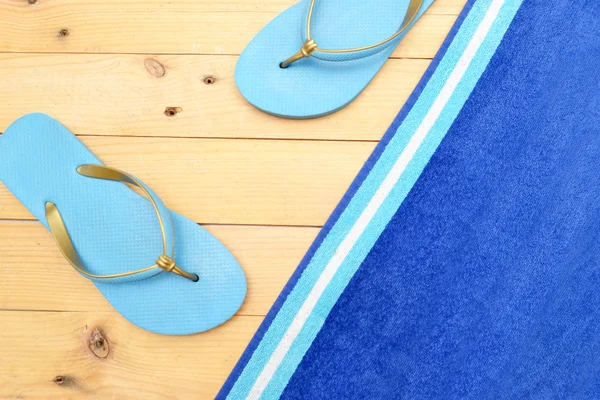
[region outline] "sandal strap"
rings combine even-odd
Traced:
[[[57,206],[50,201],[46,202],[46,219],[51,232],[57,244],[63,255],[76,270],[84,276],[93,280],[101,280],[105,282],[118,282],[120,278],[143,274],[153,270],[157,270],[154,275],[163,271],[170,272],[194,281],[198,281],[198,276],[183,270],[178,266],[173,258],[175,244],[173,235],[172,245],[170,247],[165,225],[172,226],[168,210],[160,199],[148,186],[132,175],[116,169],[101,165],[86,164],[76,168],[79,174],[87,177],[125,183],[138,187],[150,201],[157,215],[162,237],[163,252],[153,265],[133,271],[107,275],[100,275],[89,273],[76,250]]]
[[[408,29],[416,17],[422,5],[423,0],[411,0],[404,18],[399,29],[391,36],[379,42],[367,46],[345,49],[325,49],[319,48],[315,41],[311,36],[311,26],[313,13],[316,0],[311,0],[307,14],[306,25],[306,40],[298,52],[280,64],[281,68],[286,68],[293,63],[300,60],[312,56],[322,59],[327,59],[319,55],[323,55],[362,53],[362,57],[373,54],[374,52],[381,51]],[[359,56],[352,59],[362,58]],[[312,55],[316,52],[318,55]]]

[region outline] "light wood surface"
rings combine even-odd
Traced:
[[[89,282],[76,273],[61,256],[48,233],[0,182],[0,399],[209,399],[215,396],[259,325],[322,226],[421,77],[467,0],[437,0],[412,30],[364,93],[349,107],[333,115],[309,121],[293,121],[272,117],[255,110],[238,93],[232,78],[238,54],[259,29],[296,0],[2,0],[0,10],[0,132],[21,114],[36,111],[49,113],[75,132],[104,162],[137,175],[155,189],[169,207],[195,220],[224,242],[242,264],[249,282],[247,300],[234,318],[211,332],[183,337],[170,337],[146,332],[124,320]],[[164,114],[169,106],[177,111],[172,117]]]
[[[107,137],[91,137],[83,136],[82,140],[104,163],[136,175],[155,190],[168,207],[200,223],[319,226],[323,224],[374,147],[374,142],[287,140],[197,139],[173,138]],[[0,184],[0,219],[30,219],[32,215]]]
[[[215,395],[262,320],[260,316],[236,316],[217,329],[204,333],[200,336],[172,337],[150,333],[135,327],[114,311],[95,312],[0,311],[0,335],[2,339],[0,358],[2,369],[0,383],[3,399],[151,399],[210,398]],[[90,348],[90,336],[98,328],[110,347],[107,358],[99,358]],[[62,385],[55,382],[56,376],[62,378]]]
[[[68,124],[69,128],[80,135],[168,137],[313,139],[378,141],[410,94],[429,64],[427,59],[394,59],[389,61],[374,79],[369,87],[357,100],[336,114],[307,121],[278,118],[257,111],[248,105],[236,88],[233,77],[237,56],[189,55],[71,54],[0,54],[0,79],[3,96],[10,101],[0,103],[0,126],[5,127],[13,121],[14,117],[34,110],[47,113]],[[167,118],[164,113],[167,107],[177,107],[181,109],[175,117]],[[214,83],[208,85],[203,82],[208,77],[214,78]],[[377,109],[376,114],[361,111]],[[98,108],[99,100],[104,105]]]

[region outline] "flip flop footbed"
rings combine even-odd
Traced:
[[[153,265],[163,250],[159,222],[151,202],[121,183],[89,178],[79,174],[76,169],[83,164],[103,164],[72,133],[57,121],[43,114],[29,114],[14,122],[0,137],[0,181],[48,228],[45,213],[46,202],[52,202],[58,207],[76,249],[88,272],[101,275],[120,273]],[[213,236],[194,222],[172,211],[168,211],[172,225],[166,232],[169,242],[174,241],[174,258],[179,266],[185,270],[198,275],[200,281],[194,282],[173,274],[163,272],[146,279],[130,279],[116,283],[93,282],[116,310],[139,327],[158,333],[178,335],[200,332],[210,329],[228,320],[240,308],[246,293],[246,280],[240,265],[226,248]]]
[[[299,61],[284,69],[280,68],[280,63],[298,51],[305,40],[306,18],[310,0],[303,0],[285,11],[274,19],[251,41],[238,60],[235,73],[236,84],[244,97],[257,108],[274,115],[300,119],[322,116],[339,110],[355,99],[370,82],[403,38],[403,34],[381,50],[368,56],[356,59],[344,56],[335,61],[319,59],[317,54]],[[336,1],[332,0],[316,0],[311,27],[311,35],[322,49],[345,49],[374,44],[389,37],[398,30],[405,16],[410,0],[377,0],[373,1],[355,0]],[[434,0],[425,0],[415,20],[421,16]]]

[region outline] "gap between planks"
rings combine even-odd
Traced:
[[[241,55],[237,53],[196,53],[184,52],[180,53],[174,52],[96,52],[74,51],[59,52],[55,51],[38,51],[34,50],[22,51],[14,51],[0,50],[0,55],[6,54],[8,55],[15,54],[13,55],[24,54],[47,55],[136,55],[143,56],[141,55],[150,56],[214,56],[233,57],[237,58]],[[387,60],[432,60],[434,56],[418,56],[414,57],[406,56],[395,56],[393,53]]]

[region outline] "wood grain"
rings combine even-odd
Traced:
[[[232,224],[322,226],[373,149],[375,144],[368,142],[329,142],[278,140],[183,139],[116,137],[83,137],[83,142],[106,164],[133,174],[153,188],[169,208],[203,224]],[[4,186],[0,184],[0,219],[32,219],[31,215]]]
[[[0,310],[92,311],[97,312],[113,311],[113,309],[91,282],[78,274],[68,263],[60,253],[51,236],[41,224],[33,222],[0,221]],[[300,228],[245,226],[205,226],[206,229],[218,238],[227,246],[242,265],[248,281],[248,293],[242,308],[238,311],[238,315],[265,315],[302,258],[318,232],[318,228]]]
[[[239,94],[233,79],[236,56],[171,55],[153,56],[140,55],[38,54],[0,54],[0,79],[2,86],[0,93],[0,131],[4,130],[16,117],[32,111],[44,112],[58,119],[79,135],[250,138],[317,139],[340,140],[379,140],[420,79],[429,64],[429,60],[390,60],[358,99],[343,110],[327,117],[309,120],[289,120],[270,116],[254,108]],[[166,107],[179,107],[181,111],[171,118],[164,114]],[[206,77],[215,78],[212,84],[205,84]]]
[[[51,399],[184,399],[213,398],[216,394],[261,321],[262,317],[235,317],[220,327],[201,334],[179,337],[174,337],[150,333],[136,327],[115,312],[62,312],[0,311],[0,399],[42,400]],[[89,348],[90,336],[97,328],[108,343],[109,355],[105,358],[98,358]],[[58,376],[63,377],[64,383],[59,385],[53,381]]]
[[[119,0],[99,1],[77,0],[39,0],[32,6],[25,0],[5,0],[0,3],[0,24],[3,28],[3,33],[0,37],[0,52],[37,52],[132,53],[195,54],[239,54],[258,31],[279,13],[296,1],[285,0],[236,2],[178,0],[166,2],[159,0]],[[394,52],[394,57],[431,58],[437,51],[463,5],[465,0],[439,0],[417,23]],[[59,31],[67,29],[68,35],[61,35]]]
[[[0,133],[19,115],[36,111],[46,112],[65,124],[106,163],[135,174],[155,189],[169,207],[202,224],[228,246],[243,266],[249,282],[247,299],[235,318],[207,333],[182,337],[156,335],[140,329],[123,319],[91,284],[75,272],[62,257],[48,233],[0,182],[0,400],[75,399],[211,399],[217,393],[266,313],[324,223],[379,140],[420,79],[467,0],[436,0],[367,88],[349,107],[332,115],[310,121],[293,121],[273,117],[257,111],[238,94],[233,77],[237,57],[257,31],[297,0],[1,0],[0,9]],[[92,332],[100,332],[108,342],[108,357],[99,359],[89,348]],[[64,377],[62,385],[54,382],[56,376]],[[174,116],[164,114],[172,106]]]

